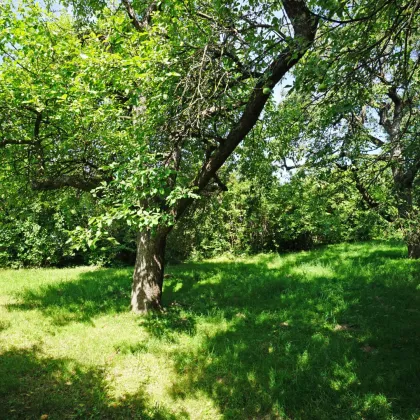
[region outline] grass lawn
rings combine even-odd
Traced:
[[[408,419],[417,420],[420,416],[420,262],[407,260],[404,246],[380,243],[330,246],[317,251],[280,255],[263,255],[232,260],[220,259],[169,267],[164,292],[165,314],[142,317],[131,314],[128,309],[132,270],[88,268],[27,270],[0,270],[0,418],[8,419],[69,419]]]

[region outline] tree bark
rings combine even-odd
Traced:
[[[145,313],[151,310],[161,310],[161,300],[164,271],[164,260],[166,244],[166,240],[168,232],[161,230],[154,232],[148,231],[140,232],[138,238],[136,260],[133,278],[131,301],[131,308],[134,313]]]
[[[408,257],[411,259],[420,259],[420,232],[418,232],[418,224],[409,222],[414,222],[413,207],[412,179],[404,185],[400,182],[399,178],[396,178],[394,173],[394,182],[396,185],[397,195],[397,202],[398,214],[403,223],[408,223],[404,228],[406,230],[405,234],[405,238],[408,250]]]
[[[409,243],[408,246],[408,257],[411,259],[420,259],[420,243]]]

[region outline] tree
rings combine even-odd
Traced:
[[[115,219],[124,218],[138,226],[139,232],[136,264],[134,269],[131,305],[134,312],[143,312],[161,307],[165,247],[167,235],[194,199],[205,193],[210,184],[225,188],[217,172],[255,125],[276,84],[301,59],[314,40],[318,20],[302,0],[286,0],[272,3],[253,1],[246,5],[239,1],[219,2],[150,2],[146,4],[123,1],[114,8],[102,8],[83,24],[64,14],[56,16],[29,2],[15,12],[12,1],[1,4],[0,43],[1,54],[0,91],[2,114],[0,123],[2,159],[10,176],[25,176],[36,190],[72,187],[88,191],[93,189],[110,211],[91,221],[96,230],[88,240],[92,246]]]
[[[303,63],[296,70],[301,95],[307,95],[306,103],[293,101],[293,95],[283,112],[287,114],[298,108],[303,109],[297,141],[301,147],[306,142],[306,148],[295,158],[306,161],[308,165],[333,165],[351,174],[356,186],[367,205],[377,210],[382,217],[389,221],[398,220],[403,226],[408,247],[409,258],[420,258],[420,239],[417,207],[418,199],[415,195],[415,186],[419,179],[420,161],[420,149],[418,141],[420,124],[419,67],[418,43],[419,37],[419,3],[411,1],[405,1],[387,8],[387,2],[377,4],[379,26],[370,28],[368,38],[357,40],[354,27],[342,29],[335,28],[336,33],[321,45],[317,45],[307,57],[307,61],[316,61],[319,65],[315,75],[312,67]],[[377,197],[372,192],[372,185],[387,179],[388,194]],[[391,202],[396,208],[396,215],[389,209]],[[361,20],[356,15],[350,19]]]
[[[2,160],[9,175],[27,179],[33,188],[45,190],[71,187],[93,192],[107,212],[91,220],[91,229],[83,234],[93,247],[115,220],[125,220],[138,228],[137,258],[134,272],[131,305],[134,312],[161,308],[165,247],[168,234],[192,202],[216,188],[227,189],[218,172],[233,155],[238,146],[257,124],[275,86],[312,48],[320,21],[317,45],[337,45],[338,40],[351,49],[360,42],[361,34],[372,34],[362,56],[377,55],[378,35],[383,30],[385,40],[390,39],[392,30],[402,27],[397,0],[383,0],[374,5],[367,0],[353,4],[332,0],[289,0],[266,2],[253,0],[247,3],[240,1],[123,1],[107,6],[105,1],[72,2],[76,17],[47,13],[29,1],[16,12],[11,1],[2,4],[0,42],[2,57],[0,84],[2,115],[0,122]],[[302,61],[316,82],[326,69],[316,62],[316,54]],[[352,72],[347,60],[337,59],[346,74]]]

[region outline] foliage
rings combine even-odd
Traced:
[[[49,419],[86,418],[220,419],[225,418],[344,419],[417,419],[420,414],[418,400],[419,296],[420,262],[406,259],[403,244],[370,243],[329,246],[320,250],[278,256],[271,254],[233,260],[219,259],[172,267],[165,285],[164,301],[168,309],[165,314],[138,318],[126,310],[131,271],[89,268],[1,271],[0,337],[0,403],[3,415],[10,419],[37,418],[47,414]]]
[[[383,217],[399,226],[416,225],[417,217],[420,150],[418,146],[419,122],[419,83],[420,79],[418,50],[419,34],[418,30],[419,4],[413,1],[393,2],[384,1],[376,4],[375,21],[362,18],[363,14],[353,13],[350,7],[342,17],[326,20],[320,31],[330,31],[328,36],[318,38],[313,48],[296,67],[294,72],[296,79],[294,90],[278,108],[279,115],[272,114],[272,122],[278,121],[276,127],[296,115],[293,126],[285,136],[289,141],[287,148],[284,136],[276,141],[279,145],[279,154],[309,167],[334,167],[349,172],[367,207],[374,209]],[[344,20],[354,20],[355,25],[343,25]],[[407,236],[408,243],[417,235],[413,232]],[[366,36],[360,36],[361,28],[365,28]],[[379,194],[378,183],[383,190]]]
[[[349,175],[340,171],[299,171],[287,179],[286,174],[277,172],[269,176],[261,167],[252,180],[243,179],[237,171],[232,173],[227,192],[203,198],[181,222],[170,235],[167,250],[167,260],[174,261],[206,257],[229,253],[238,255],[262,252],[306,249],[323,244],[360,240],[382,237],[392,230],[388,223],[384,223],[376,213],[365,206]],[[30,193],[3,196],[3,201],[0,237],[2,254],[1,266],[59,266],[73,264],[86,264],[115,265],[134,262],[136,229],[122,221],[107,226],[99,202],[86,194],[68,190],[60,192]],[[93,218],[102,224],[114,241],[93,237],[94,248],[83,247],[77,240],[77,233],[88,228],[88,221]]]
[[[270,182],[262,182],[259,172],[253,180],[241,179],[236,172],[227,185],[229,190],[223,194],[198,203],[194,211],[176,228],[169,238],[168,251],[168,259],[176,261],[182,260],[188,257],[197,258],[216,256],[224,253],[241,254],[245,253],[250,254],[261,252],[309,249],[315,246],[346,241],[368,240],[389,235],[393,230],[376,212],[366,208],[349,174],[338,171],[305,171],[301,170],[286,180],[285,173],[280,179],[280,173],[273,174]]]
[[[230,10],[220,5],[209,3],[185,5],[181,2],[163,3],[157,9],[152,1],[153,24],[137,20],[128,1],[116,9],[104,7],[96,12],[95,18],[81,28],[71,16],[62,13],[56,17],[28,0],[16,12],[11,1],[3,3],[0,39],[2,58],[0,93],[4,109],[2,123],[2,159],[9,163],[8,172],[28,176],[34,188],[49,189],[70,186],[87,190],[100,186],[102,195],[108,199],[109,209],[105,220],[126,218],[137,224],[139,228],[171,225],[199,190],[203,190],[215,175],[216,167],[204,179],[194,180],[202,167],[207,169],[212,138],[219,139],[219,154],[225,160],[242,138],[232,139],[223,146],[221,139],[229,134],[230,119],[237,119],[250,96],[256,75],[266,73],[264,80],[265,85],[276,83],[286,70],[268,71],[267,66],[284,49],[289,56],[288,39],[275,42],[276,31],[240,28],[255,50],[264,48],[268,55],[258,60],[242,55],[235,45],[236,39],[227,23],[232,18],[244,27],[252,15],[264,16],[289,34],[292,30],[286,20],[275,16],[282,6],[273,3],[268,10],[255,3],[254,9],[234,1]],[[308,46],[299,40],[303,47],[295,45],[296,53],[286,64],[291,67]],[[269,96],[265,89],[254,112],[256,120]],[[204,128],[215,124],[222,112],[224,116],[215,132],[203,133]],[[293,25],[298,9],[289,10]],[[310,28],[302,28],[302,38]],[[184,29],[182,35],[177,31],[181,24]],[[246,19],[240,16],[245,12],[250,15]],[[100,4],[95,2],[90,5],[95,9]],[[302,13],[309,14],[302,3]]]
[[[192,201],[212,187],[223,188],[223,183],[216,173],[255,124],[275,85],[308,49],[316,30],[316,22],[303,2],[297,8],[294,1],[267,5],[256,1],[251,5],[233,1],[230,8],[216,3],[152,2],[146,10],[140,3],[121,2],[121,7],[106,7],[103,2],[90,2],[87,9],[81,9],[73,2],[75,17],[63,11],[58,14],[46,11],[32,1],[23,1],[17,9],[12,1],[1,4],[0,41],[1,58],[0,95],[2,104],[0,159],[4,163],[2,177],[29,183],[33,189],[48,190],[71,187],[87,191],[95,188],[102,214],[89,217],[90,227],[77,228],[74,241],[76,249],[84,239],[90,247],[95,247],[104,235],[109,237],[111,228],[125,220],[138,231],[148,229],[167,233]],[[232,19],[238,28],[232,32]],[[259,25],[262,18],[269,26]]]
[[[66,214],[62,205],[71,203],[71,200],[64,199],[54,202],[47,197],[35,201],[15,200],[11,204],[10,196],[7,203],[3,196],[1,212],[0,233],[0,266],[38,266],[59,265],[68,258],[70,253],[66,243],[68,236],[67,230],[71,219],[76,217],[70,213]]]
[[[100,241],[95,249],[82,249],[76,250],[71,239],[71,232],[78,228],[82,229],[88,227],[88,219],[100,213],[100,208],[89,194],[70,190],[37,193],[27,189],[22,189],[10,183],[2,186],[0,206],[0,267],[21,267],[60,266],[80,264],[114,265],[134,263],[136,233],[125,226],[115,224],[110,231],[113,237],[117,238],[118,244],[105,240]]]

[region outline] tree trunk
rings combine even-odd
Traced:
[[[413,205],[412,190],[412,186],[403,186],[396,184],[397,192],[396,196],[397,200],[397,208],[399,217],[403,220],[408,220],[412,217]]]
[[[136,260],[133,278],[131,301],[131,308],[133,312],[140,313],[145,313],[151,310],[161,310],[161,300],[164,270],[164,259],[166,244],[167,232],[163,231],[159,231],[154,233],[150,231],[144,231],[139,233],[137,248]]]
[[[402,171],[396,170],[398,171],[394,171],[394,186],[396,193],[398,215],[404,232],[405,240],[408,250],[408,257],[411,259],[416,259],[420,258],[420,238],[417,229],[417,223],[413,223],[413,207],[412,184],[412,179],[407,180]]]
[[[405,238],[408,250],[408,257],[411,259],[420,259],[420,237],[419,226],[416,222],[416,217],[413,211],[412,182],[407,185],[400,185],[397,183],[398,214],[403,224],[403,228],[405,232]]]
[[[408,255],[410,259],[420,259],[420,243],[409,243],[408,246]]]

